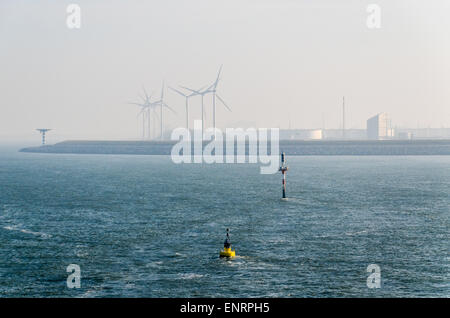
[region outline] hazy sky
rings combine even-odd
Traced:
[[[138,138],[141,134],[135,106],[125,103],[138,100],[142,85],[159,95],[163,78],[170,86],[184,85],[198,88],[213,81],[221,63],[224,69],[218,91],[232,109],[231,114],[218,103],[217,123],[219,127],[239,126],[280,127],[306,128],[340,128],[342,95],[347,96],[347,128],[365,128],[366,118],[383,111],[390,113],[394,127],[450,127],[450,0],[326,1],[249,0],[123,1],[61,1],[1,0],[0,5],[0,139],[39,139],[34,129],[40,127],[54,128],[48,140],[75,139],[123,139]],[[184,98],[166,90],[167,103],[177,110],[178,115],[165,113],[166,126],[175,127],[185,125]],[[81,29],[68,29],[66,8],[72,2],[81,6]],[[376,2],[381,8],[381,29],[368,29],[366,6]],[[191,103],[191,119],[200,118],[200,98],[192,98]],[[207,96],[207,126],[211,125],[211,99]]]

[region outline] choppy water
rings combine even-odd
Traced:
[[[0,297],[46,297],[50,296],[83,297],[367,297],[450,296],[450,242],[450,157],[288,157],[288,201],[280,201],[281,175],[260,175],[258,165],[174,165],[168,157],[113,155],[52,155],[19,153],[14,149],[1,148],[0,153]],[[230,261],[217,258],[222,246],[226,227],[231,228],[233,246],[239,256]],[[81,268],[81,289],[66,288],[66,266],[77,263]],[[368,265],[375,263],[381,267],[381,289],[369,289],[366,284]]]

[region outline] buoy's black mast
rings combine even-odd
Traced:
[[[226,232],[226,239],[224,243],[224,248],[231,248],[231,242],[229,234],[229,230],[227,227]]]
[[[283,176],[282,183],[283,187],[282,192],[282,198],[286,198],[286,173],[288,169],[288,168],[285,164],[285,154],[283,151],[281,154],[281,165],[279,169],[279,171],[281,171]]]

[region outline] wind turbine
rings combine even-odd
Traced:
[[[147,137],[150,141],[151,137],[151,133],[150,129],[151,123],[151,104],[150,100],[153,93],[149,96],[144,86],[142,87],[145,95],[144,104],[148,106],[146,107],[147,111]],[[144,117],[144,114],[143,115]]]
[[[176,112],[168,105],[164,101],[164,86],[165,88],[164,80],[162,84],[161,95],[160,100],[159,100],[155,102],[151,103],[151,105],[159,106],[160,108],[160,135],[161,141],[163,138],[163,108],[165,107],[172,111],[172,112],[176,114]]]
[[[201,105],[202,123],[202,139],[203,141],[204,122],[205,113],[204,106],[204,95],[208,94],[210,92],[206,91],[201,91],[203,90],[205,86],[204,86],[197,90],[192,89],[184,86],[179,86],[189,91],[191,91],[191,94],[188,96],[190,97],[198,95],[202,96],[201,97]]]
[[[216,100],[215,102],[216,96],[222,104],[231,112],[231,109],[225,102],[217,93],[217,86],[220,79],[221,70],[223,65],[221,65],[216,79],[214,83],[207,88],[205,92],[208,93],[212,93],[213,95],[213,127],[215,132],[216,124]]]
[[[147,136],[149,140],[150,138],[150,117],[151,113],[150,111],[153,104],[153,103],[150,102],[151,95],[149,96],[146,91],[144,87],[143,88],[143,92],[144,90],[145,97],[144,97],[139,94],[139,95],[143,101],[144,102],[138,103],[132,102],[127,104],[132,104],[141,107],[141,109],[137,116],[143,115],[142,116],[142,121],[143,119],[142,126],[142,130],[143,128],[142,134],[142,138],[145,139],[145,120],[147,115]]]
[[[230,107],[226,104],[224,100],[217,94],[217,86],[220,79],[220,75],[222,67],[223,66],[220,66],[218,74],[216,80],[208,87],[204,90],[204,87],[200,88],[201,89],[195,90],[184,86],[180,86],[183,88],[192,92],[192,95],[201,95],[202,103],[202,135],[203,137],[204,125],[204,96],[210,93],[214,94],[213,95],[213,127],[215,132],[216,124],[216,107],[215,98],[217,97],[222,104],[230,111],[231,111]]]
[[[169,88],[178,94],[184,97],[185,97],[186,118],[186,127],[189,131],[189,108],[188,99],[199,94],[192,92],[190,94],[186,94],[182,92],[181,91],[169,86]],[[203,86],[200,90],[204,88]],[[190,88],[189,91],[191,91]]]
[[[136,105],[140,106],[141,108],[137,116],[138,118],[141,114],[142,116],[142,138],[144,141],[145,137],[145,131],[146,127],[145,122],[146,116],[150,116],[149,115],[146,111],[148,107],[144,104],[142,104],[134,103]],[[146,130],[149,130],[149,126],[148,129]],[[133,103],[129,103],[132,104],[134,104]],[[146,133],[149,134],[149,133],[150,132]]]

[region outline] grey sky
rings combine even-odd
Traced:
[[[445,0],[423,1],[412,0],[366,1],[252,1],[246,0],[206,1],[37,1],[3,0],[0,4],[0,139],[16,138],[37,139],[35,128],[48,127],[56,129],[48,139],[126,139],[139,137],[137,108],[125,102],[137,100],[142,85],[158,94],[163,78],[170,85],[202,86],[214,80],[219,66],[223,64],[222,80],[218,86],[221,94],[234,111],[230,113],[218,105],[218,126],[223,128],[231,125],[288,128],[290,118],[292,128],[332,128],[341,126],[341,98],[347,96],[347,128],[365,128],[366,118],[384,110],[391,114],[393,124],[400,127],[450,127],[450,18],[450,2]],[[167,126],[184,126],[184,99],[166,90],[167,102],[179,112],[177,116],[166,113]],[[66,6],[74,2],[81,6],[81,30],[66,28]],[[378,3],[382,10],[380,29],[368,29],[366,8],[369,3]],[[200,99],[192,99],[192,118],[200,118]],[[207,98],[207,117],[211,117],[211,101]]]

